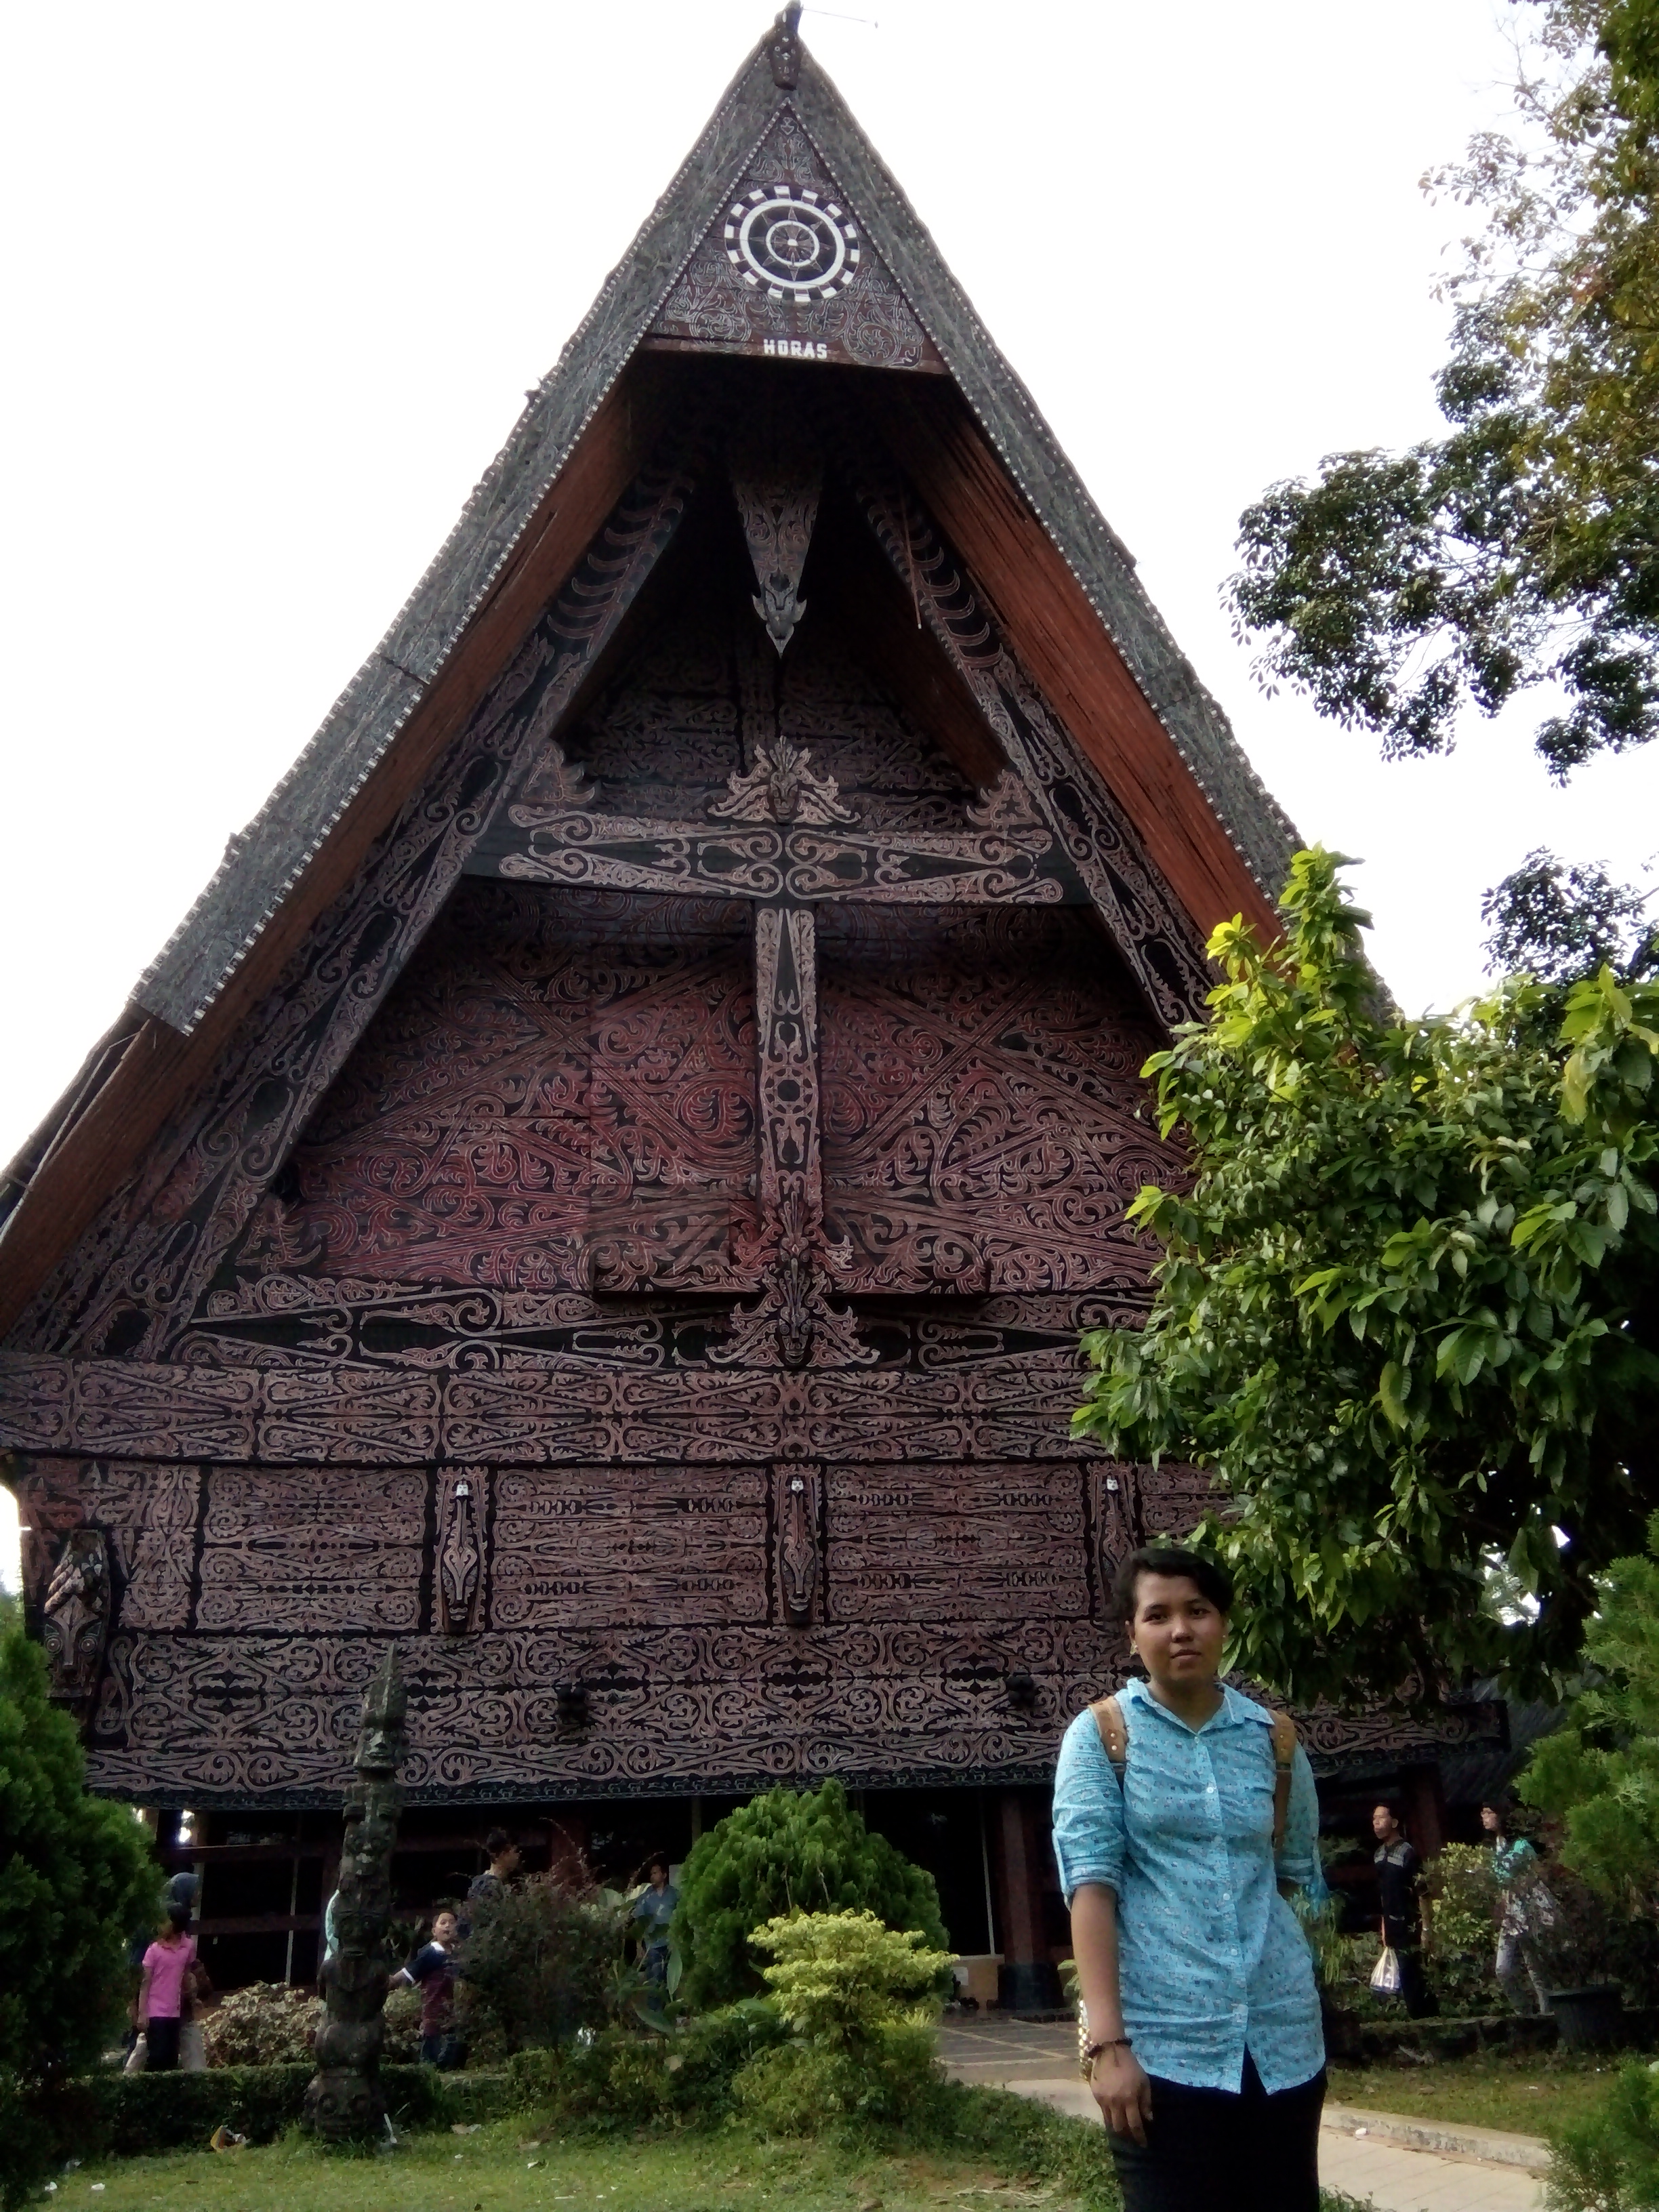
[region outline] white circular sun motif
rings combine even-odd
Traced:
[[[859,270],[860,248],[857,228],[838,204],[810,188],[798,190],[778,183],[767,189],[756,188],[731,207],[724,231],[728,258],[750,288],[765,289],[771,298],[805,304],[814,299],[831,300],[849,285]]]

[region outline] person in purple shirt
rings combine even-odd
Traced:
[[[1317,1807],[1310,1766],[1287,1726],[1218,1680],[1234,1591],[1216,1564],[1185,1549],[1147,1547],[1125,1559],[1115,1583],[1118,1609],[1147,1676],[1117,1692],[1121,1744],[1108,1754],[1106,1717],[1087,1710],[1067,1729],[1058,1761],[1054,1808],[1055,1855],[1069,1905],[1081,2000],[1085,2069],[1106,2124],[1127,2212],[1318,2212],[1317,2142],[1326,2075],[1320,2008],[1309,1947],[1284,1892],[1294,1886],[1322,1894],[1316,1854]]]

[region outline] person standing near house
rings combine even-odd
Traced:
[[[1560,1911],[1542,1878],[1538,1853],[1526,1838],[1506,1835],[1506,1807],[1500,1803],[1480,1807],[1481,1826],[1494,1844],[1493,1874],[1503,1901],[1495,1963],[1496,1976],[1515,2013],[1547,2012],[1550,2008],[1546,1979],[1539,1956],[1538,1938],[1556,1926]]]
[[[1309,1948],[1284,1891],[1316,1887],[1317,1805],[1311,1770],[1290,1723],[1223,1685],[1218,1676],[1234,1595],[1231,1579],[1212,1561],[1183,1548],[1148,1547],[1129,1555],[1116,1576],[1116,1607],[1148,1677],[1078,1716],[1062,1741],[1054,1789],[1054,1850],[1069,1907],[1082,2002],[1079,2022],[1084,2070],[1104,2116],[1127,2212],[1318,2212],[1318,2127],[1326,2085],[1321,2011]]]
[[[1407,1841],[1395,1808],[1384,1801],[1375,1806],[1372,1819],[1382,1942],[1395,1952],[1401,1972],[1400,1994],[1409,2018],[1426,2017],[1437,2012],[1439,2006],[1426,1985],[1422,1960],[1421,1860],[1414,1847]]]
[[[468,1889],[466,1903],[468,1907],[500,1898],[520,1869],[522,1857],[519,1848],[505,1828],[495,1827],[487,1833],[483,1847],[489,1860],[488,1868],[472,1879]]]
[[[452,2070],[463,2065],[465,2054],[454,2028],[454,1968],[452,1956],[459,1936],[457,1916],[447,1908],[434,1915],[428,1941],[416,1952],[407,1966],[396,1971],[389,1978],[388,1990],[413,1985],[421,1989],[420,2060],[441,2070]]]
[[[643,1970],[654,2001],[665,1990],[671,1947],[670,1926],[678,1902],[678,1891],[671,1880],[671,1866],[664,1856],[653,1856],[647,1865],[647,1884],[633,1907],[634,1920],[643,1923],[641,1932]]]
[[[175,2070],[179,2068],[181,2021],[185,2008],[185,1980],[196,1959],[196,1943],[187,1932],[191,1910],[187,1905],[169,1905],[167,1919],[144,1954],[142,1981],[137,2005],[137,2024],[145,2044],[144,2071]]]

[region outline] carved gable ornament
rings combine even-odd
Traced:
[[[705,233],[650,327],[647,345],[939,373],[945,366],[891,272],[865,236],[861,226],[791,103],[785,105],[726,204]]]

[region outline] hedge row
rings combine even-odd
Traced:
[[[42,2113],[60,2142],[73,2142],[82,2159],[101,2154],[130,2156],[187,2148],[202,2148],[222,2124],[256,2144],[269,2142],[301,2118],[306,2089],[316,2069],[310,2063],[213,2068],[205,2071],[100,2075],[70,2083],[52,2094],[50,2113]],[[492,2119],[507,2107],[506,2077],[486,2074],[444,2075],[420,2065],[390,2065],[380,2073],[394,2126],[410,2129]]]

